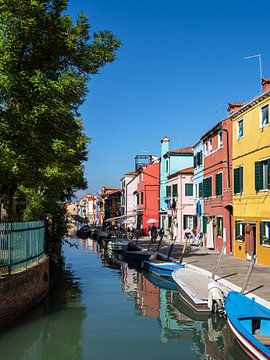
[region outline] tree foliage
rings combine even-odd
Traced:
[[[101,31],[91,35],[91,27],[86,16],[82,13],[78,17],[77,21],[73,22],[71,17],[63,14],[67,7],[67,0],[0,0],[0,190],[1,196],[8,210],[8,216],[12,217],[12,199],[19,188],[27,195],[28,205],[25,211],[25,218],[37,217],[39,207],[39,213],[44,215],[50,207],[44,199],[49,199],[57,204],[59,200],[69,199],[78,188],[85,188],[86,184],[83,174],[83,163],[87,158],[87,137],[84,133],[79,111],[79,107],[83,102],[87,93],[87,86],[91,75],[95,75],[106,64],[115,60],[120,41],[109,31]]]

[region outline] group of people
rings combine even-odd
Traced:
[[[154,222],[151,227],[149,225],[148,229],[149,237],[151,238],[151,242],[154,243],[157,241],[157,237],[159,236],[161,241],[164,235],[164,231],[163,228],[158,229],[155,224]]]

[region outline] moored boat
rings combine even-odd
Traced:
[[[142,250],[140,251],[126,251],[125,253],[125,257],[129,260],[136,261],[142,263],[143,261],[148,260],[156,256],[156,252],[150,251],[146,251]]]
[[[152,273],[158,276],[171,278],[172,276],[173,271],[174,271],[185,266],[184,265],[176,262],[171,262],[169,261],[165,262],[163,261],[156,260],[152,261],[144,261],[143,264],[143,268]]]
[[[108,242],[107,247],[108,250],[115,251],[125,252],[127,250],[130,243],[130,241],[129,239],[115,238],[113,239],[112,239]]]
[[[201,272],[185,267],[175,270],[172,274],[172,278],[176,283],[178,292],[185,302],[192,308],[197,311],[210,313],[211,311],[208,307],[208,285],[213,281],[211,277],[202,272]]]
[[[83,224],[79,230],[78,228],[76,235],[79,237],[84,238],[89,237],[91,232],[90,230],[91,230],[89,225],[87,224]]]
[[[225,300],[225,308],[229,325],[241,346],[251,358],[262,360],[270,359],[270,309],[256,302],[254,298],[252,299],[236,291],[230,291]]]

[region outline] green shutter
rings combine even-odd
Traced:
[[[270,159],[268,159],[268,165],[267,163],[268,169],[268,189],[270,189]]]
[[[209,188],[209,197],[213,196],[212,195],[212,177],[209,177],[209,186],[208,184]]]
[[[206,234],[207,232],[207,217],[203,216],[203,233]]]
[[[262,162],[255,162],[255,188],[257,192],[263,188],[263,177]]]
[[[193,184],[185,184],[185,196],[193,196]]]
[[[263,237],[265,236],[265,224],[266,223],[262,222],[260,224],[260,242],[262,245],[263,241]]]
[[[198,154],[194,155],[194,168],[198,167],[197,166],[197,155]]]
[[[199,188],[199,197],[201,198],[203,195],[203,183],[202,182],[198,184]]]
[[[206,198],[207,196],[207,180],[209,179],[203,179],[203,186],[202,184],[203,189],[202,190],[203,194],[203,198]]]
[[[222,236],[223,234],[223,218],[221,217],[217,217],[217,235],[218,235]]]
[[[218,196],[222,195],[222,173],[218,173],[220,174],[216,174],[216,196]]]
[[[235,170],[234,168],[234,194],[236,194],[240,193],[240,168],[236,168]]]
[[[172,196],[177,196],[178,189],[177,184],[173,184],[172,191]]]
[[[243,182],[244,184],[243,179],[243,167],[240,167],[239,170],[239,192],[242,193],[243,191]]]

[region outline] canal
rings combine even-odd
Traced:
[[[130,268],[127,264],[104,253],[93,240],[79,240],[75,238],[70,240],[71,245],[66,243],[63,248],[64,263],[53,290],[46,300],[41,304],[0,333],[0,349],[1,359],[10,360],[55,360],[108,360],[127,359],[131,360],[198,359],[247,359],[223,321],[212,317],[203,318],[191,312],[172,289],[172,283],[162,283],[159,279]]]

